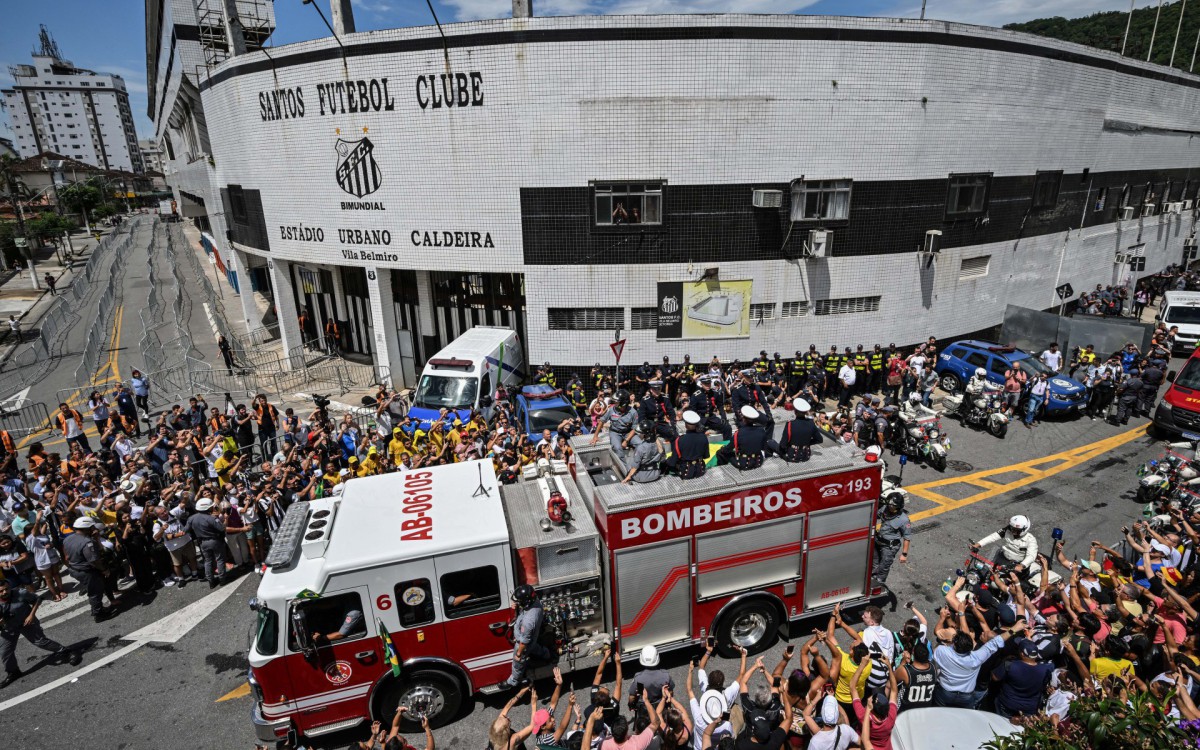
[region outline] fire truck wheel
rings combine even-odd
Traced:
[[[403,705],[410,708],[401,724],[401,729],[406,732],[419,731],[421,727],[416,712],[421,711],[428,716],[431,727],[438,727],[448,724],[457,717],[462,703],[462,688],[458,681],[446,673],[434,670],[419,670],[390,682],[382,689],[377,704],[377,718],[385,724],[394,715],[397,707]]]
[[[743,602],[724,614],[713,631],[718,645],[717,648],[721,655],[727,658],[736,658],[739,654],[735,647],[744,647],[751,655],[765,650],[776,642],[780,623],[778,611],[770,602],[760,598]]]

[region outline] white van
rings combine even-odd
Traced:
[[[1179,326],[1175,342],[1174,350],[1190,352],[1195,349],[1200,336],[1200,292],[1168,291],[1163,297],[1156,320],[1163,322],[1168,326]]]
[[[516,389],[524,379],[525,360],[523,348],[515,331],[503,327],[477,326],[464,333],[428,360],[419,379],[408,414],[424,426],[439,417],[442,408],[452,409],[465,423],[473,410],[481,409],[488,415],[497,383],[503,383],[508,389]]]

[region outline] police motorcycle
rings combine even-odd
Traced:
[[[1003,438],[1007,431],[1010,419],[1006,413],[999,391],[986,380],[986,371],[982,368],[978,368],[975,373],[975,377],[968,382],[963,392],[950,394],[943,398],[944,414],[957,417],[963,425],[985,429],[997,438]]]
[[[957,573],[964,576],[969,584],[973,581],[986,581],[992,571],[1003,576],[1016,572],[1023,582],[1039,580],[1042,570],[1038,557],[1038,543],[1029,530],[1031,525],[1029,518],[1023,515],[1013,515],[1005,527],[996,532],[977,541],[969,541],[969,553],[963,569]],[[980,548],[997,542],[1001,543],[992,560],[980,555]],[[1062,581],[1061,575],[1049,569],[1046,580],[1052,585]],[[1031,555],[1031,562],[1020,571],[1016,571],[1016,566]]]
[[[1138,485],[1136,497],[1137,501],[1146,505],[1148,509],[1156,505],[1165,505],[1190,508],[1194,505],[1200,505],[1200,495],[1195,494],[1200,485],[1200,452],[1195,441],[1168,443],[1169,449],[1160,459],[1152,459],[1137,469]],[[1191,457],[1181,451],[1187,450]]]
[[[940,413],[920,405],[920,394],[912,393],[909,397],[909,408],[899,410],[896,415],[897,423],[891,431],[892,448],[895,452],[918,458],[936,470],[943,472],[946,468],[950,444],[940,421]]]

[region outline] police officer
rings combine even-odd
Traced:
[[[545,362],[539,370],[538,376],[535,383],[547,385],[553,388],[556,386],[556,377],[549,362]]]
[[[634,379],[635,393],[638,395],[644,394],[649,382],[657,377],[657,370],[650,365],[648,361],[644,361],[643,365],[637,368],[634,374]]]
[[[91,516],[82,516],[74,521],[73,526],[74,532],[62,541],[68,570],[80,584],[80,589],[86,592],[92,616],[96,622],[100,622],[112,616],[113,610],[102,607],[102,599],[105,590],[103,577],[106,572],[106,566],[102,558],[100,549],[95,537],[97,523]]]
[[[769,403],[764,392],[755,380],[757,370],[751,369],[746,369],[741,372],[741,382],[731,392],[731,404],[735,412],[741,413],[747,405],[757,411],[769,430],[773,428],[773,419]]]
[[[608,425],[610,444],[613,452],[619,456],[623,456],[626,449],[624,442],[631,435],[637,420],[637,414],[630,408],[628,391],[621,390],[616,392],[614,404],[601,416],[597,430],[593,433],[590,444],[595,445],[599,438],[599,426]]]
[[[656,481],[661,477],[661,466],[664,456],[663,441],[657,436],[658,428],[652,420],[644,419],[639,424],[638,435],[633,438],[634,449],[626,461],[629,470],[621,482],[626,484],[632,481],[644,483]]]
[[[869,359],[867,355],[863,350],[862,344],[858,344],[856,350],[851,359],[851,363],[856,375],[855,391],[860,394],[867,392],[869,383]]]
[[[224,582],[226,558],[226,525],[218,516],[219,509],[210,498],[203,498],[196,502],[196,513],[187,520],[185,527],[190,535],[198,542],[203,561],[205,573],[211,589]]]
[[[593,391],[593,395],[598,395],[603,388],[604,381],[607,376],[606,372],[602,368],[600,363],[596,363],[591,369],[589,376],[589,381]]]
[[[696,367],[690,360],[690,355],[684,354],[682,363],[676,371],[679,387],[686,393],[690,391],[695,381],[698,371]]]
[[[790,361],[788,368],[788,390],[790,395],[798,394],[807,383],[808,368],[805,357],[801,351],[797,350],[795,354],[795,358]]]
[[[659,372],[658,378],[663,381],[664,390],[669,400],[673,403],[676,396],[678,383],[675,369],[671,364],[669,360],[669,356],[664,356]]]
[[[827,374],[824,369],[822,361],[818,355],[815,359],[809,371],[808,380],[808,387],[815,394],[817,401],[822,401],[826,398],[827,380]]]
[[[1138,409],[1144,417],[1149,415],[1154,406],[1159,390],[1165,378],[1163,366],[1159,364],[1158,360],[1152,360],[1141,372],[1142,387],[1141,396]]]
[[[869,381],[868,390],[872,393],[877,393],[881,390],[883,382],[883,374],[885,362],[885,356],[880,344],[875,344],[873,351],[868,355],[869,371]]]
[[[720,449],[718,457],[725,462],[743,471],[760,468],[764,460],[764,452],[767,446],[767,434],[760,424],[762,416],[754,407],[747,404],[740,408],[741,424],[732,441]]]
[[[1116,418],[1120,425],[1127,425],[1130,416],[1136,412],[1137,405],[1143,397],[1145,385],[1141,378],[1138,370],[1135,368],[1130,370],[1129,377],[1118,387],[1116,392],[1118,407]]]
[[[724,412],[724,393],[712,387],[712,379],[708,376],[701,376],[698,380],[700,388],[693,393],[689,400],[688,409],[697,415],[700,420],[701,433],[710,429],[720,432],[724,440],[730,440],[732,436],[732,428],[725,417]]]
[[[573,375],[568,383],[566,391],[568,398],[576,410],[576,412],[581,414],[585,412],[588,404],[582,383],[578,376]]]
[[[777,449],[778,455],[786,461],[793,463],[807,461],[811,456],[811,446],[819,444],[824,440],[820,431],[809,417],[811,406],[804,398],[795,398],[792,403],[795,414],[795,418],[784,426]]]
[[[674,438],[677,433],[676,426],[676,413],[670,399],[662,395],[663,382],[659,380],[654,380],[649,383],[650,390],[639,404],[639,419],[651,421],[655,426],[658,435],[668,439]]]
[[[701,415],[690,409],[683,412],[683,420],[685,424],[685,433],[675,438],[672,444],[674,452],[666,461],[667,469],[686,480],[702,476],[706,470],[706,462],[709,457],[709,443],[703,432]]]
[[[35,646],[51,653],[67,656],[73,666],[81,663],[81,655],[75,649],[69,652],[64,646],[46,636],[36,616],[40,601],[38,596],[22,589],[13,590],[8,580],[0,580],[0,662],[4,667],[6,674],[0,684],[1,689],[22,676],[15,654],[19,637],[23,636]]]
[[[1115,377],[1120,371],[1120,362],[1114,363],[1108,364],[1098,369],[1094,376],[1087,412],[1089,419],[1093,420],[1099,417],[1105,420],[1107,411],[1112,403],[1115,395],[1116,385]]]
[[[757,373],[760,379],[765,378],[770,371],[770,361],[765,350],[761,350],[759,356],[752,361],[753,368]]]
[[[832,345],[823,362],[823,367],[825,374],[826,389],[822,394],[825,399],[831,396],[830,391],[836,392],[838,376],[840,370],[843,363],[842,356],[838,353],[836,345]]]
[[[544,616],[543,608],[532,586],[521,584],[514,591],[511,598],[514,611],[513,632],[514,646],[512,670],[508,679],[497,686],[501,688],[514,688],[523,683],[530,656],[543,661],[548,661],[554,658],[553,654],[539,642]]]
[[[883,499],[883,506],[875,535],[874,558],[872,577],[881,583],[885,582],[898,551],[901,564],[907,562],[910,543],[911,522],[904,510],[904,496],[898,492],[893,492]]]

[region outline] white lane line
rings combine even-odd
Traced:
[[[52,690],[75,681],[82,676],[113,662],[135,651],[147,642],[158,642],[173,643],[179,640],[237,591],[243,581],[256,577],[248,576],[235,583],[229,584],[145,627],[125,637],[130,643],[110,654],[79,668],[64,676],[0,703],[0,713],[40,696]]]
[[[98,660],[80,668],[64,676],[0,703],[0,713],[40,696],[57,688],[75,681],[80,677],[98,669],[123,657],[143,646],[146,641],[136,641]]]

